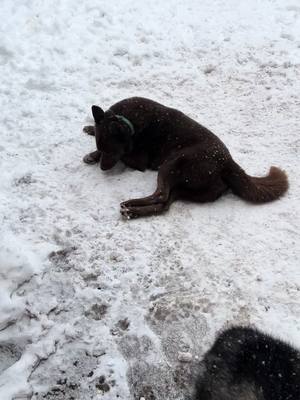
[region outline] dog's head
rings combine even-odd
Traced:
[[[132,133],[130,127],[117,115],[111,110],[104,112],[100,107],[93,105],[92,108],[92,112],[95,123],[95,136],[97,149],[101,152],[100,166],[102,170],[108,170],[114,167],[124,154],[128,153],[131,149],[132,143]]]

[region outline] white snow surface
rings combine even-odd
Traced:
[[[181,400],[191,393],[193,369],[211,344],[219,330],[229,325],[250,324],[285,339],[300,347],[299,173],[300,90],[300,5],[298,0],[161,0],[83,1],[1,0],[0,70],[1,74],[0,159],[1,169],[0,192],[0,400],[23,399],[112,399]],[[235,159],[250,175],[264,175],[272,164],[285,169],[289,177],[290,189],[282,199],[271,204],[252,206],[229,193],[213,204],[174,203],[167,214],[150,218],[124,221],[119,214],[119,203],[130,198],[149,194],[155,189],[156,173],[135,171],[120,165],[110,172],[102,173],[98,167],[84,165],[81,158],[95,147],[94,139],[82,133],[83,125],[91,123],[90,105],[97,104],[106,109],[117,101],[130,96],[145,96],[181,110],[212,130],[226,143]],[[181,363],[177,357],[182,353],[192,354],[193,363]]]

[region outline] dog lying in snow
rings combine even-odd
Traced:
[[[133,97],[114,104],[106,113],[99,106],[92,106],[92,112],[96,125],[84,127],[85,132],[95,136],[97,150],[85,156],[83,160],[88,164],[93,164],[99,162],[102,170],[111,169],[120,160],[130,167],[142,171],[148,168],[158,170],[157,189],[152,195],[142,198],[129,200],[121,203],[121,214],[128,218],[132,218],[161,213],[169,208],[170,204],[176,199],[185,199],[197,202],[210,202],[216,200],[229,188],[238,196],[253,203],[263,203],[275,200],[284,194],[289,186],[286,174],[278,168],[272,166],[267,176],[258,178],[249,176],[232,158],[228,150],[221,140],[207,129],[181,112],[145,98]]]
[[[224,331],[219,336],[204,358],[204,371],[198,379],[195,400],[300,400],[300,351],[281,341],[254,329],[242,327],[235,327]]]

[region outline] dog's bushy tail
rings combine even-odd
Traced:
[[[268,175],[264,177],[252,177],[246,174],[246,172],[235,162],[232,159],[225,169],[223,178],[234,193],[245,200],[256,204],[269,202],[279,198],[288,190],[288,179],[286,173],[280,169],[273,166],[271,167]]]

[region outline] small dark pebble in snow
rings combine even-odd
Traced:
[[[212,65],[209,65],[205,67],[204,72],[205,74],[209,74],[213,72],[214,70],[215,72],[216,67]]]
[[[32,177],[32,175],[31,174],[28,174],[24,175],[24,176],[20,178],[15,180],[15,186],[26,185],[28,185],[32,183],[36,182]]]
[[[105,382],[105,375],[104,377],[103,375],[99,377],[98,383],[95,384],[97,385],[95,385],[98,390],[104,392],[104,393],[109,391],[110,389],[110,388],[109,384]]]
[[[123,330],[127,330],[130,324],[129,320],[126,318],[122,320],[119,320],[118,323],[118,327],[119,327]]]
[[[71,383],[67,386],[71,389],[74,390],[78,388],[79,386],[80,385],[73,383]]]
[[[67,381],[67,379],[65,378],[63,379],[58,379],[57,382],[58,385],[65,385]]]

